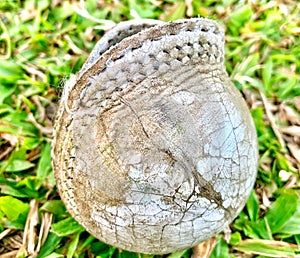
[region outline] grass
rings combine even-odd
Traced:
[[[260,156],[258,173],[255,187],[244,209],[226,232],[218,234],[215,248],[210,257],[300,257],[300,200],[299,195],[300,147],[300,5],[295,1],[240,1],[227,0],[185,1],[181,0],[153,1],[148,0],[106,1],[85,0],[84,6],[79,1],[21,0],[0,1],[0,206],[0,257],[141,257],[137,254],[118,250],[99,241],[91,236],[69,216],[56,191],[54,177],[51,169],[50,146],[55,107],[66,78],[80,69],[94,45],[112,23],[137,17],[170,20],[186,17],[206,16],[217,20],[226,26],[226,67],[234,83],[243,94],[251,110],[257,130]],[[174,258],[191,257],[191,249],[168,256]]]

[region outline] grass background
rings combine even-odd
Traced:
[[[0,206],[0,257],[155,257],[126,252],[106,245],[91,236],[69,216],[56,191],[54,177],[51,169],[50,146],[55,107],[68,74],[78,71],[96,42],[113,23],[138,17],[158,19],[167,21],[187,17],[208,17],[217,20],[226,27],[226,67],[234,83],[243,94],[251,110],[257,129],[260,157],[257,181],[245,208],[226,231],[218,235],[216,245],[210,257],[300,257],[300,200],[299,196],[300,146],[300,4],[294,0],[279,1],[240,1],[228,0],[218,1],[166,0],[86,1],[36,0],[1,0],[0,5]],[[191,257],[191,249],[167,256],[174,258]]]

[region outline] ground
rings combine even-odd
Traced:
[[[300,145],[300,6],[297,1],[182,1],[131,0],[125,1],[62,1],[39,0],[21,1],[7,0],[0,3],[0,185],[0,257],[139,257],[139,255],[108,246],[92,237],[68,215],[57,192],[51,166],[50,145],[56,104],[59,99],[65,80],[80,69],[95,44],[105,31],[119,21],[141,17],[167,21],[187,17],[209,17],[224,25],[226,32],[226,68],[233,82],[242,93],[251,111],[257,130],[260,157],[256,184],[244,209],[227,230],[216,237],[216,245],[210,257],[294,257],[300,254],[300,201],[299,197]],[[192,250],[185,250],[168,257],[191,257]]]

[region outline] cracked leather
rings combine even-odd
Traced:
[[[82,69],[66,83],[60,104],[55,125],[55,135],[52,147],[53,167],[60,195],[71,215],[93,235],[103,241],[123,249],[144,253],[164,254],[194,246],[218,233],[236,217],[243,207],[255,182],[258,156],[256,131],[249,111],[241,95],[231,82],[225,70],[224,61],[224,33],[222,27],[212,20],[197,18],[166,23],[150,20],[142,20],[122,22],[105,35],[96,45]]]

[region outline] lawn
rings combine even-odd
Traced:
[[[55,181],[51,166],[51,147],[52,131],[56,108],[66,79],[79,70],[95,44],[107,30],[120,21],[141,17],[167,21],[191,17],[206,17],[216,20],[226,28],[226,68],[233,82],[242,93],[251,111],[257,130],[260,157],[256,184],[244,209],[225,232],[219,233],[211,258],[244,257],[300,257],[300,77],[300,4],[296,1],[237,1],[147,0],[106,1],[96,0],[77,1],[45,0],[1,0],[0,5],[0,207],[0,257],[132,257],[161,257],[150,255],[141,255],[119,250],[103,243],[88,234],[67,212],[56,190]],[[192,250],[186,250],[167,256],[174,258],[191,257]]]

